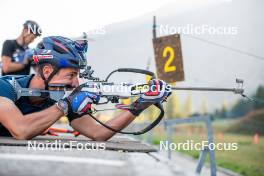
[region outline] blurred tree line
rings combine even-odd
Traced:
[[[259,109],[264,108],[264,86],[260,85],[257,89],[256,92],[250,97],[256,100],[258,101],[256,102],[245,98],[241,99],[240,99],[229,109],[225,106],[224,106],[220,109],[215,110],[214,114],[213,112],[213,117],[216,118],[222,118],[220,119],[227,118],[236,118],[241,117],[245,115],[250,111]]]

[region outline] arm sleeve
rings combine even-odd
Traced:
[[[10,83],[2,79],[0,79],[0,97],[4,97],[9,99],[13,101],[14,102],[16,98],[16,94],[14,89]]]
[[[1,56],[5,56],[12,57],[13,53],[12,45],[11,41],[7,40],[6,40],[3,45],[2,49],[2,53]]]

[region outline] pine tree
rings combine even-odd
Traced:
[[[171,96],[168,99],[166,103],[163,103],[166,105],[164,106],[165,108],[167,118],[176,118],[181,116],[180,106],[180,102],[176,94],[176,92],[172,92]]]
[[[201,111],[200,111],[202,115],[206,115],[208,113],[207,109],[207,105],[206,100],[204,97],[201,104]]]
[[[227,106],[227,105],[225,101],[224,101],[222,105],[222,107],[220,113],[221,118],[226,118],[227,116],[227,111],[228,113]]]
[[[183,109],[183,112],[182,113],[183,117],[189,117],[192,113],[192,96],[191,92],[189,92],[186,99]]]

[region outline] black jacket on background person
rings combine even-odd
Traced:
[[[18,44],[16,40],[6,40],[3,45],[2,52],[1,56],[7,56],[11,58],[11,62],[23,63],[24,57],[25,57],[25,53],[28,48],[29,47],[24,47]],[[6,74],[4,73],[2,73],[3,77],[5,75],[29,75],[30,71],[30,64],[28,64],[24,69],[14,72],[10,72]]]

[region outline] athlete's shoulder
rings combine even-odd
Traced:
[[[13,101],[15,101],[16,97],[16,95],[15,91],[13,87],[7,79],[1,78],[0,79],[0,97],[4,97],[9,99]]]
[[[30,82],[34,75],[7,75],[0,78],[0,96],[4,96],[5,97],[13,100],[14,101],[16,100],[17,96],[17,92],[16,88],[18,87],[27,88],[29,87]],[[17,85],[18,83],[19,85],[19,86]]]
[[[31,80],[33,78],[34,74],[30,75],[25,75],[17,76],[15,79],[17,80],[21,87],[26,88],[28,88]]]

